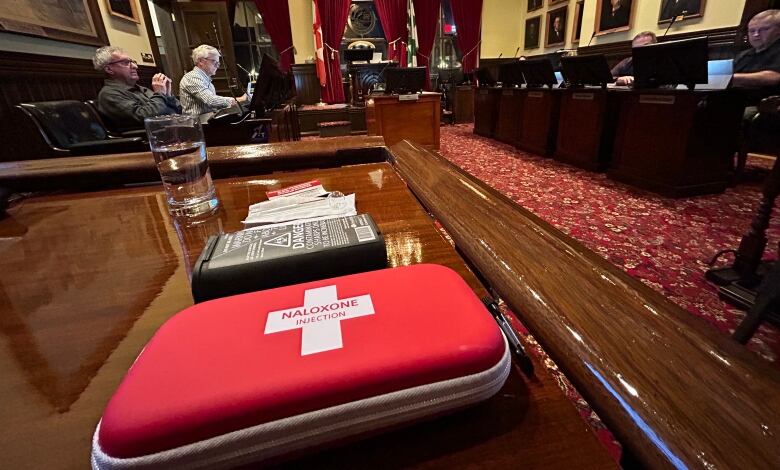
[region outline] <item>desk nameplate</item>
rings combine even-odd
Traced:
[[[639,103],[644,104],[672,105],[676,104],[675,103],[675,96],[669,95],[662,95],[649,94],[645,95],[639,95]]]
[[[535,98],[537,99],[542,98],[544,97],[544,93],[540,91],[530,91],[527,96],[530,98]]]
[[[575,100],[583,100],[592,101],[595,97],[594,93],[573,93],[572,95],[572,99]]]

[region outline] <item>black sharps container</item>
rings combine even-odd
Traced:
[[[269,228],[261,227],[210,237],[192,272],[192,294],[196,303],[221,297],[378,269],[386,268],[387,258],[384,240],[373,219],[367,214],[274,226]]]

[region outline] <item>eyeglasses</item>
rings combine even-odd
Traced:
[[[220,59],[203,58],[206,60],[207,60],[213,64],[213,65],[218,67],[220,64]]]
[[[130,59],[120,59],[122,60],[118,60],[107,63],[106,65],[112,65],[117,64],[126,67],[130,66],[131,63],[137,66],[138,64],[136,60]]]
[[[751,35],[755,35],[762,34],[776,27],[773,24],[772,26],[768,26],[756,28],[748,28],[748,34]]]

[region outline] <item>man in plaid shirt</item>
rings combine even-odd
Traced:
[[[179,86],[180,98],[184,114],[197,115],[215,111],[233,106],[240,102],[246,101],[247,95],[245,94],[237,99],[230,97],[223,97],[216,94],[215,88],[211,81],[211,77],[216,74],[220,64],[220,53],[216,48],[204,44],[195,48],[192,53],[194,68],[183,76]]]

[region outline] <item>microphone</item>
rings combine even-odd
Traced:
[[[252,79],[252,75],[254,75],[250,72],[240,64],[241,63],[236,62],[236,66],[246,73],[249,77],[250,81]]]
[[[662,36],[664,38],[672,26],[677,20],[679,18],[684,19],[685,15],[688,13],[687,10],[683,10],[680,14],[673,17],[672,18],[669,25]]]
[[[596,34],[596,31],[594,30],[590,38],[586,47],[589,47]]]
[[[520,47],[519,45],[515,52],[513,56],[513,58],[515,58],[520,49]]]

